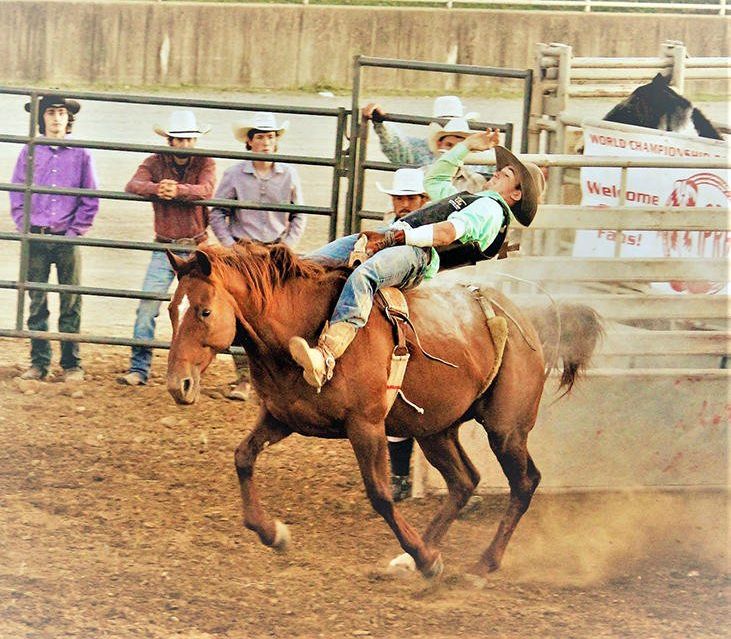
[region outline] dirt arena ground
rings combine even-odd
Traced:
[[[0,636],[9,639],[168,639],[253,639],[261,637],[388,638],[677,638],[726,637],[729,633],[726,497],[703,494],[614,495],[610,494],[554,495],[539,492],[509,547],[503,568],[479,588],[464,573],[489,541],[505,502],[505,495],[486,496],[478,508],[455,523],[443,546],[445,574],[434,582],[385,576],[384,567],[400,550],[384,522],[372,511],[365,496],[348,443],[292,437],[263,453],[258,466],[258,479],[265,506],[290,526],[293,544],[285,555],[265,548],[243,527],[232,451],[255,419],[256,403],[232,403],[222,397],[233,370],[229,358],[219,357],[206,378],[202,400],[195,407],[177,407],[164,387],[165,354],[155,355],[153,383],[143,388],[118,387],[113,378],[126,367],[126,348],[83,346],[88,381],[71,389],[59,381],[19,384],[14,378],[27,362],[27,344],[0,339],[0,549]],[[441,498],[432,496],[402,504],[406,517],[423,528]]]
[[[13,379],[29,361],[25,342],[0,339],[0,622],[1,639],[239,639],[307,637],[417,639],[636,637],[646,639],[725,637],[729,635],[727,497],[700,493],[554,495],[540,491],[515,535],[501,570],[479,588],[463,575],[490,540],[505,503],[505,495],[487,496],[478,508],[455,523],[443,546],[445,573],[436,581],[386,577],[385,566],[400,550],[387,527],[368,505],[349,444],[294,436],[263,453],[258,466],[259,485],[266,508],[289,525],[294,541],[287,554],[272,553],[243,528],[232,452],[254,420],[256,404],[232,403],[222,397],[233,371],[229,358],[219,358],[206,379],[204,397],[194,408],[176,407],[164,388],[165,353],[156,354],[153,382],[145,388],[120,387],[113,379],[127,366],[127,348],[82,345],[88,381],[73,390],[59,382],[19,384]],[[166,118],[168,108],[86,102],[75,133],[79,138],[156,143],[151,125]],[[139,290],[150,253],[84,248],[83,285]],[[89,237],[149,240],[152,231],[149,204],[105,200]],[[82,332],[128,338],[134,318],[135,300],[85,297]],[[326,156],[332,152],[332,136],[325,125],[294,116],[282,152]],[[94,155],[102,188],[120,191],[144,155],[97,151]],[[348,105],[344,96],[256,96],[229,93],[195,97],[316,106]],[[215,125],[206,146],[237,149],[230,132],[230,113],[198,111],[200,119]],[[318,168],[302,169],[307,204],[324,205],[329,199],[329,175]],[[10,134],[27,130],[24,98],[0,96],[6,117],[0,129]],[[467,105],[500,120],[520,112],[517,100],[470,100]],[[407,517],[423,529],[442,498],[432,496],[402,504]],[[18,244],[5,241],[0,248],[0,280],[17,278]],[[382,101],[395,112],[429,113],[431,98],[388,98]],[[14,326],[16,292],[0,290],[0,327]],[[302,251],[324,242],[326,221],[313,218]],[[9,176],[20,147],[0,144],[0,173]],[[377,210],[388,204],[374,184],[390,178],[381,174],[368,182],[367,204]],[[6,197],[0,204],[0,231],[12,230]],[[724,119],[725,104],[702,105],[711,117]],[[170,337],[166,321],[160,321],[159,338]],[[601,115],[609,106],[601,103],[586,115]],[[51,327],[58,315],[52,295]],[[219,174],[230,162],[220,161]]]

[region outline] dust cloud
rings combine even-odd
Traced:
[[[629,576],[641,577],[643,573],[660,565],[667,571],[684,574],[707,571],[722,572],[729,569],[728,494],[718,491],[696,491],[674,492],[657,492],[585,493],[556,499],[556,495],[536,496],[530,510],[518,527],[503,564],[504,575],[522,581],[547,582],[570,586],[583,586]]]

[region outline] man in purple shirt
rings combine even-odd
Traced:
[[[80,109],[79,103],[58,95],[43,96],[39,102],[38,129],[40,134],[59,141],[57,146],[37,145],[34,152],[33,184],[55,187],[97,189],[97,182],[91,158],[87,150],[63,146],[63,140],[71,131],[75,116]],[[37,234],[75,237],[84,235],[89,229],[98,211],[98,197],[37,194],[31,196],[30,231]],[[55,264],[59,284],[79,286],[80,280],[80,257],[78,247],[72,244],[30,241],[29,247],[28,282],[49,282],[51,265]],[[60,293],[59,332],[76,333],[80,330],[81,296],[76,293]],[[31,339],[31,367],[22,374],[20,378],[42,380],[47,377],[51,361],[51,347],[47,340]],[[70,382],[83,381],[84,377],[77,342],[61,342],[61,365],[64,371],[64,380]],[[49,315],[46,292],[33,290],[29,292],[30,302],[28,329],[35,331],[47,331]],[[18,231],[22,233],[24,226],[24,193],[10,191],[11,215]],[[29,146],[23,146],[13,173],[12,182],[21,184],[25,182]],[[25,108],[30,112],[30,103]]]

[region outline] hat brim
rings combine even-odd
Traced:
[[[159,135],[165,137],[184,138],[182,139],[195,138],[206,134],[211,130],[210,126],[199,127],[199,130],[193,131],[169,131],[161,126],[155,126],[154,131]]]
[[[255,126],[248,124],[234,124],[233,127],[234,137],[241,142],[246,143],[248,138],[247,137],[248,132],[254,129],[263,132],[276,132],[277,137],[281,137],[286,131],[289,125],[289,120],[283,122],[279,127],[274,128]]]
[[[503,146],[495,146],[496,166],[498,171],[508,165],[513,167],[517,170],[521,189],[521,199],[512,206],[511,209],[516,219],[524,226],[529,226],[535,216],[540,198],[541,192],[532,175],[527,168],[513,153]]]
[[[75,115],[80,111],[81,107],[79,102],[75,100],[64,98],[59,98],[58,101],[48,104],[43,107],[43,110],[52,107],[65,107],[70,113]],[[24,105],[25,110],[30,113],[31,109],[31,103],[29,102]],[[39,109],[43,100],[43,99],[39,100]]]
[[[382,187],[380,183],[377,182],[376,185],[379,191],[388,195],[393,196],[398,196],[421,195],[426,195],[425,191],[418,192],[411,190],[403,190],[389,189]]]
[[[454,136],[462,137],[464,140],[476,131],[446,131],[437,124],[438,130],[433,129],[429,137],[428,142],[429,148],[434,155],[437,155],[439,151],[437,144],[443,137]]]

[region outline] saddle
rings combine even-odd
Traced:
[[[426,357],[454,368],[456,365],[426,352],[421,345],[415,329],[410,320],[407,302],[402,290],[392,287],[386,287],[379,290],[376,297],[377,302],[381,306],[385,316],[393,324],[395,345],[392,354],[386,392],[388,415],[398,396],[405,403],[420,414],[424,414],[424,409],[407,399],[401,388],[410,356],[405,333],[405,326],[409,326],[412,332],[417,346]],[[485,298],[478,287],[468,285],[468,289],[479,304],[486,318],[487,326],[496,351],[496,357],[492,369],[483,383],[481,394],[487,390],[499,372],[508,335],[508,326],[505,318],[496,314],[489,299]]]

